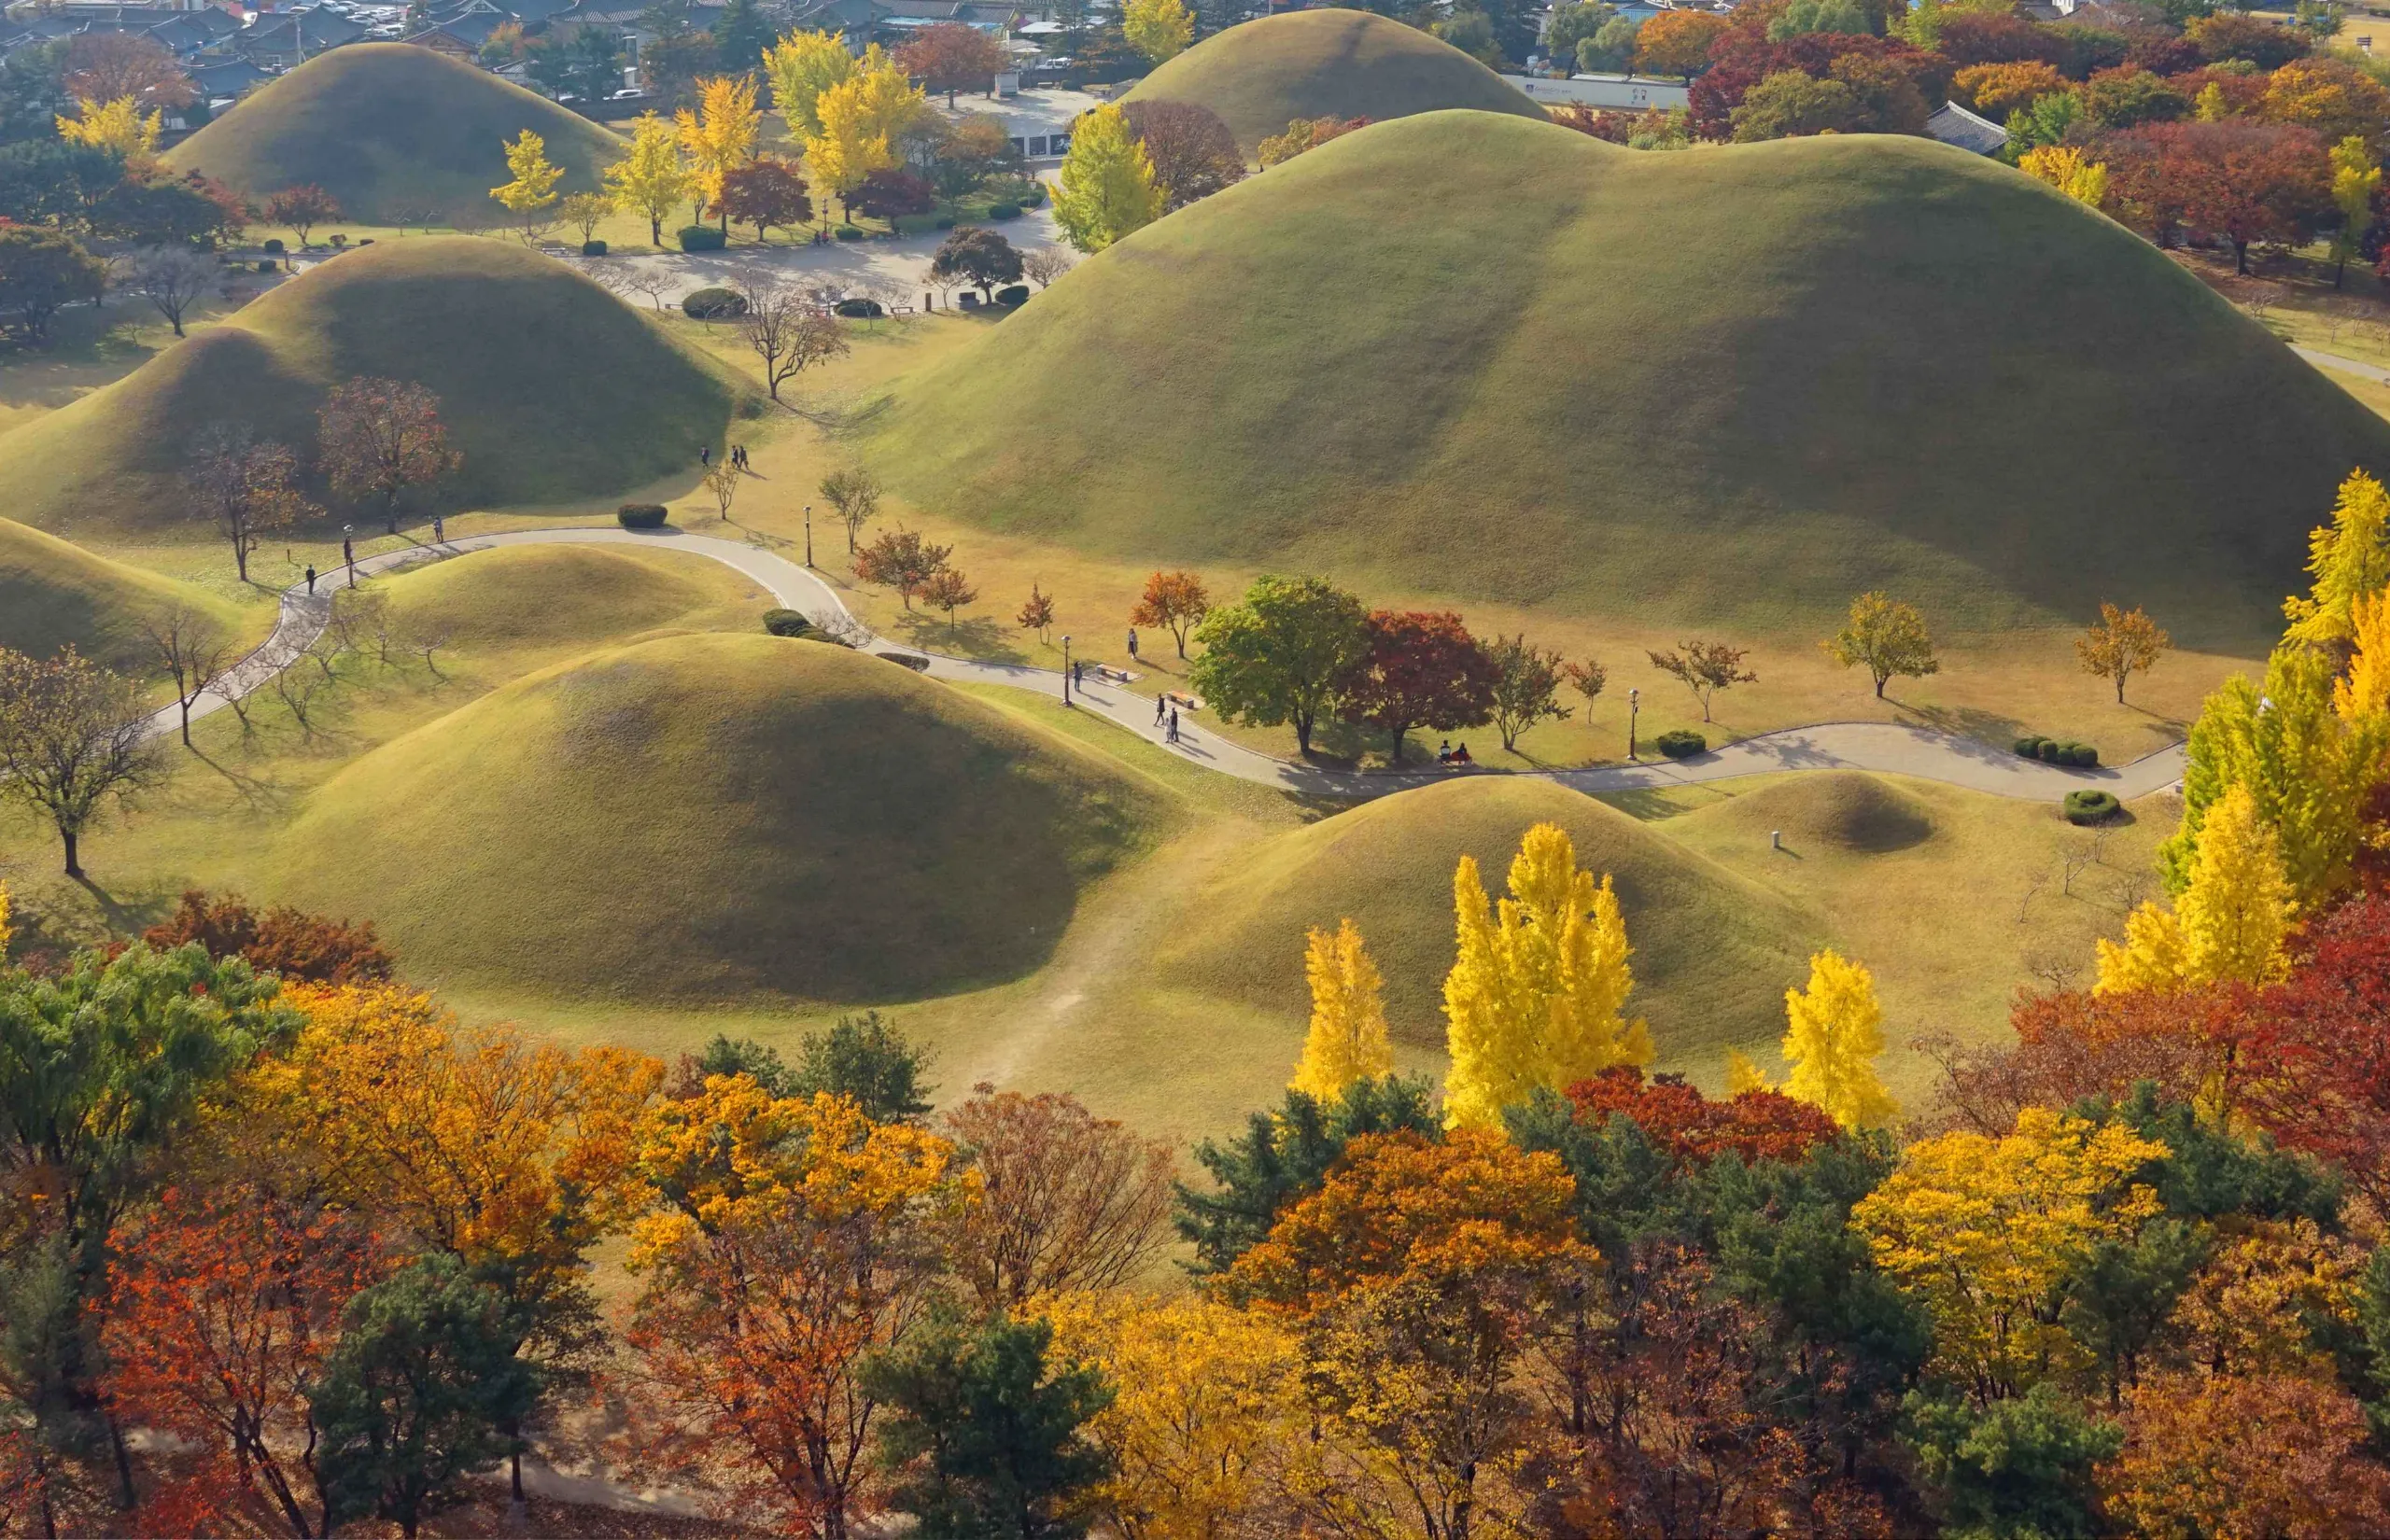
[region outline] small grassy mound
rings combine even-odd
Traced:
[[[316,409],[328,390],[358,374],[422,383],[440,396],[451,443],[465,455],[461,471],[439,491],[442,507],[539,503],[608,495],[692,462],[701,442],[714,441],[734,413],[738,389],[727,374],[567,267],[507,241],[450,236],[386,242],[339,257],[269,292],[230,320],[164,352],[130,375],[8,435],[8,454],[0,456],[0,504],[36,527],[185,528],[180,476],[192,438],[208,424],[235,417],[313,460]]]
[[[598,641],[673,622],[713,598],[687,557],[654,556],[599,546],[546,545],[499,548],[472,553],[394,577],[385,584],[393,615],[416,633],[444,636],[452,646],[510,648],[529,645]]]
[[[2306,539],[2353,464],[2390,470],[2390,427],[2144,241],[2018,172],[1921,138],[1832,135],[1674,155],[1637,153],[1526,118],[1452,111],[1371,126],[1161,219],[1090,259],[1014,317],[899,384],[862,442],[896,491],[952,516],[1125,559],[1331,572],[1357,586],[1809,639],[1833,629],[1854,594],[1883,587],[1922,607],[1939,632],[2080,626],[2105,596],[2144,605],[2187,647],[2261,647],[2280,631],[2280,595],[2301,587]]]
[[[1475,856],[1490,893],[1499,896],[1521,837],[1534,822],[1553,821],[1570,832],[1582,867],[1611,875],[1624,912],[1637,985],[1629,1011],[1648,1016],[1663,1059],[1679,1060],[1721,1043],[1746,1043],[1780,1029],[1781,991],[1800,978],[1816,928],[1798,909],[1600,802],[1544,779],[1468,778],[1389,796],[1277,838],[1221,875],[1193,906],[1197,932],[1161,959],[1166,979],[1261,1006],[1301,1011],[1307,1000],[1302,967],[1305,929],[1353,918],[1384,974],[1389,1021],[1398,1038],[1422,1045],[1442,1042],[1441,983],[1455,955],[1451,882],[1460,854]]]
[[[1170,810],[1167,799],[1088,754],[893,665],[821,644],[721,633],[675,636],[592,653],[521,679],[364,756],[317,789],[281,837],[259,889],[319,910],[374,918],[417,980],[568,998],[679,1004],[893,1001],[1018,977],[1044,962],[1086,883],[1146,848]]]
[[[77,546],[9,520],[0,519],[0,648],[46,656],[65,644],[119,668],[146,675],[155,669],[143,623],[179,605],[210,616],[230,634],[238,627],[231,606],[205,593],[154,574],[95,555]]]
[[[1229,28],[1164,63],[1132,88],[1124,101],[1183,101],[1209,107],[1225,120],[1249,157],[1262,138],[1280,133],[1293,119],[1367,117],[1379,121],[1442,109],[1468,108],[1542,119],[1542,109],[1477,60],[1417,28],[1362,10],[1318,9],[1268,17]]]
[[[501,146],[527,128],[544,138],[547,159],[566,170],[561,191],[597,190],[599,168],[617,157],[624,147],[616,135],[568,109],[464,62],[411,44],[357,44],[326,52],[269,83],[170,152],[167,160],[179,170],[197,169],[260,201],[281,188],[312,183],[333,194],[347,219],[376,225],[500,221],[505,217],[487,191],[509,179]]]
[[[1881,855],[1912,848],[1933,839],[1939,831],[1933,811],[1909,791],[1862,771],[1821,771],[1791,777],[1735,799],[1704,817],[1741,826],[1764,846],[1768,833],[1780,831],[1786,849],[1800,855],[1828,852],[1858,856]]]

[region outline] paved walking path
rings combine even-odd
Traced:
[[[2390,383],[2390,369],[2294,344],[2290,350],[2313,364],[2379,383]]]
[[[2094,786],[2127,800],[2166,788],[2183,777],[2184,749],[2172,746],[2121,767],[2076,770],[2043,764],[1970,739],[1892,723],[1846,722],[1784,730],[1744,740],[1683,762],[1662,761],[1596,769],[1533,772],[1589,792],[1691,784],[1774,772],[1837,768],[1906,775],[2013,798],[2055,801],[2070,790]],[[355,564],[360,578],[477,550],[543,543],[619,544],[678,552],[724,563],[766,588],[780,605],[823,620],[849,614],[835,591],[816,574],[784,557],[742,542],[671,529],[639,533],[616,527],[570,527],[472,536],[379,553]],[[1468,774],[1435,768],[1401,774],[1332,772],[1264,755],[1182,721],[1180,742],[1170,746],[1153,718],[1153,700],[1111,684],[1090,683],[1072,692],[1078,706],[1204,768],[1301,794],[1347,799],[1366,798]],[[285,592],[274,636],[191,707],[196,721],[268,684],[274,675],[300,659],[327,627],[333,593],[347,580],[345,567],[320,574],[313,595],[302,584]],[[1059,697],[1062,679],[1058,670],[949,657],[877,637],[870,650],[922,660],[931,678],[997,684]],[[178,709],[170,706],[151,717],[151,732],[162,736],[176,731]]]

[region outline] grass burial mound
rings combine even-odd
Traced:
[[[1279,133],[1295,119],[1366,117],[1380,121],[1443,109],[1475,109],[1543,119],[1542,109],[1480,62],[1419,29],[1363,10],[1304,10],[1252,21],[1223,31],[1167,62],[1126,94],[1124,101],[1182,101],[1206,106],[1223,118],[1249,158],[1261,139]]]
[[[332,194],[347,220],[381,226],[468,220],[488,225],[505,217],[487,191],[509,179],[501,145],[527,128],[545,139],[547,159],[565,169],[562,192],[597,190],[599,169],[621,153],[618,136],[558,105],[462,61],[414,45],[373,42],[330,50],[269,83],[174,149],[167,158],[179,170],[197,169],[258,200],[289,186],[313,183]]]
[[[2278,633],[2280,595],[2300,585],[2306,537],[2353,464],[2390,470],[2390,427],[2149,245],[2020,173],[1920,138],[1826,136],[1674,155],[1634,152],[1525,119],[1455,111],[1371,126],[1173,215],[1087,262],[1017,315],[901,385],[866,431],[884,475],[905,495],[952,514],[1132,559],[1326,568],[1361,584],[1680,623],[1821,636],[1857,593],[1880,586],[1922,605],[1939,630],[2082,623],[2103,597],[2147,606],[2184,645],[2244,645]]]
[[[1418,1045],[1442,1043],[1441,986],[1454,954],[1453,873],[1460,854],[1475,856],[1490,894],[1499,897],[1523,834],[1535,822],[1554,821],[1570,833],[1581,867],[1611,875],[1624,914],[1637,982],[1629,1011],[1648,1017],[1664,1059],[1707,1065],[1702,1052],[1721,1043],[1745,1043],[1780,1030],[1783,988],[1800,981],[1818,927],[1795,907],[1603,803],[1541,778],[1466,778],[1384,798],[1284,835],[1225,872],[1194,904],[1202,923],[1161,965],[1166,980],[1267,1008],[1302,1010],[1306,997],[1302,965],[1305,930],[1352,917],[1384,974],[1388,1020],[1397,1037]]]
[[[438,491],[443,507],[537,503],[611,494],[693,462],[699,444],[715,441],[735,410],[738,388],[725,374],[572,270],[509,241],[448,236],[378,243],[330,260],[266,294],[225,324],[196,333],[122,379],[10,434],[0,466],[0,502],[24,522],[74,536],[91,528],[152,531],[182,523],[186,500],[178,482],[193,437],[208,424],[235,417],[313,460],[316,409],[328,390],[358,374],[419,382],[439,395],[451,444],[464,453],[463,469]]]
[[[1753,845],[1765,845],[1771,833],[1781,833],[1784,848],[1798,856],[1867,857],[1888,855],[1922,847],[1941,833],[1934,810],[1906,790],[1863,771],[1836,770],[1807,773],[1789,777],[1698,813],[1697,819],[1739,829]]]
[[[595,643],[672,623],[714,599],[696,568],[706,565],[666,551],[646,552],[605,546],[545,545],[498,548],[443,561],[395,578],[387,585],[392,615],[413,634],[445,637],[451,646],[480,650],[556,644]]]
[[[156,666],[143,623],[178,606],[206,614],[231,635],[239,629],[231,607],[207,594],[148,572],[99,557],[74,545],[9,520],[0,519],[0,647],[44,657],[65,644],[118,667],[147,674]]]
[[[262,889],[322,912],[372,916],[418,980],[557,998],[669,1004],[890,1001],[1019,977],[1047,959],[1086,883],[1146,848],[1168,814],[1168,800],[1097,758],[890,663],[823,643],[717,633],[676,636],[599,651],[525,677],[363,757],[320,787],[284,833]]]

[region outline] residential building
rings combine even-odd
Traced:
[[[1629,75],[1582,74],[1565,79],[1539,78],[1518,75],[1506,75],[1502,77],[1537,102],[1552,105],[1581,105],[1596,109],[1638,112],[1652,108],[1667,110],[1685,106],[1689,101],[1689,87],[1681,82]]]

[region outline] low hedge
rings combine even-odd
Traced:
[[[680,246],[684,252],[710,251],[723,250],[726,245],[728,237],[720,230],[713,227],[694,225],[681,229],[678,235]]]
[[[257,273],[271,273],[278,271],[278,265],[274,259],[260,259],[255,264]]]
[[[2102,790],[2082,789],[2069,791],[2063,799],[2063,815],[2069,822],[2079,825],[2094,824],[2114,817],[2120,809],[2120,803],[2113,793]]]
[[[279,255],[285,252],[287,248],[285,243],[278,238],[270,238],[262,243],[261,249],[267,253]]]
[[[1031,291],[1026,285],[1013,285],[997,289],[994,293],[994,301],[998,305],[1015,307],[1025,304],[1031,296]]]
[[[835,314],[842,317],[865,319],[877,318],[885,315],[885,309],[876,301],[865,298],[851,298],[839,301],[834,308]]]
[[[626,503],[618,508],[617,517],[619,525],[626,529],[657,529],[665,526],[668,511],[663,505]]]
[[[988,211],[988,218],[1000,221],[1019,218],[1023,212],[1020,206],[1015,203],[1004,203],[992,204]]]
[[[766,610],[762,618],[763,628],[772,636],[785,637],[798,637],[812,630],[813,626],[808,617],[799,611],[783,608],[773,608]]]
[[[746,314],[748,306],[744,297],[727,287],[710,287],[694,291],[682,300],[682,307],[685,315],[695,319],[710,320],[738,317]]]
[[[1680,760],[1705,752],[1707,749],[1706,736],[1699,732],[1688,729],[1674,729],[1660,734],[1654,740],[1654,745],[1665,757]]]
[[[609,251],[608,244],[605,240],[592,239],[583,242],[580,250],[584,257],[600,257],[608,255]]]
[[[934,229],[942,231],[950,231],[956,228],[957,220],[951,216],[941,216],[935,222]]]
[[[2070,740],[2058,740],[2039,735],[2028,735],[2015,740],[2012,747],[2017,756],[2065,767],[2085,768],[2096,767],[2100,762],[2096,747]]]
[[[851,225],[843,225],[836,228],[834,233],[836,240],[842,242],[858,242],[864,240],[865,232],[860,228]]]

